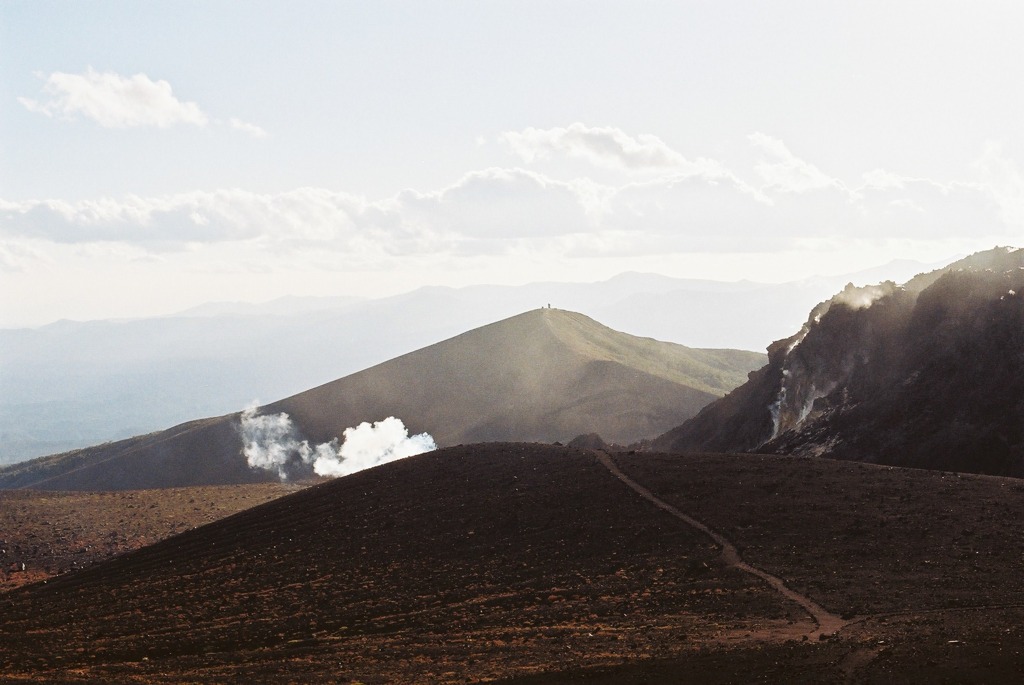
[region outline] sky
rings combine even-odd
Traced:
[[[212,300],[264,301],[287,295],[385,296],[428,285],[602,280],[628,270],[682,277],[775,282],[861,270],[901,258],[931,263],[999,245],[1020,245],[1024,220],[1024,6],[1013,2],[771,2],[507,1],[423,2],[95,1],[0,1],[0,327],[36,326],[55,320],[163,315]]]

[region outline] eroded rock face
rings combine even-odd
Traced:
[[[849,285],[843,292],[816,308],[800,333],[773,346],[774,358],[781,370],[778,394],[768,410],[772,418],[772,431],[765,441],[773,439],[789,431],[796,430],[820,414],[823,406],[815,407],[819,400],[829,400],[835,391],[849,385],[864,367],[884,360],[904,330],[906,316],[912,307],[912,296],[891,281],[879,286],[860,288]]]
[[[929,468],[1024,476],[1024,250],[998,249],[973,256],[899,286],[891,282],[866,288],[849,287],[815,309],[800,333],[769,347],[769,365],[750,376],[749,382],[686,423],[654,441],[655,448],[681,450],[758,451],[818,456]]]

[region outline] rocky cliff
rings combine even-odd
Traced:
[[[654,448],[677,451],[755,451],[829,457],[916,467],[1024,476],[1024,250],[997,248],[959,261],[900,285],[890,282],[868,287],[850,287],[815,308],[800,332],[769,347],[769,365],[750,374],[748,382],[680,426],[653,441]]]

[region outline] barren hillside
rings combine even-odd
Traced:
[[[580,314],[554,309],[540,309],[485,326],[261,408],[262,414],[288,413],[300,437],[319,444],[343,437],[344,429],[394,416],[404,421],[412,434],[428,432],[440,446],[483,441],[567,441],[583,433],[598,431],[607,440],[624,444],[659,434],[695,414],[699,409],[744,381],[749,371],[764,364],[765,356],[737,350],[699,350],[616,332]],[[249,468],[242,453],[239,414],[190,422],[166,431],[0,468],[0,488],[27,487],[67,490],[107,490],[276,481],[277,473]],[[296,477],[313,475],[300,470]]]
[[[1006,682],[1020,673],[1024,594],[1016,528],[1024,512],[1024,485],[1021,481],[772,456],[615,454],[609,468],[596,452],[551,446],[497,443],[448,449],[415,457],[310,488],[91,568],[0,596],[0,680],[7,682],[123,682],[326,681],[435,683],[498,680],[513,682],[803,682]],[[799,604],[741,565],[769,575],[838,618],[828,632]],[[681,518],[692,515],[708,533]],[[734,547],[726,555],[718,538]]]

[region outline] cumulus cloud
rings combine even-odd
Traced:
[[[754,147],[762,152],[765,158],[755,166],[755,170],[768,187],[774,191],[798,193],[814,190],[829,189],[837,189],[845,192],[846,188],[842,182],[825,174],[814,165],[795,156],[788,148],[782,140],[766,135],[760,132],[749,134],[748,139]]]
[[[179,249],[188,243],[207,243],[252,240],[286,240],[292,243],[335,241],[350,236],[358,218],[369,209],[366,202],[352,195],[313,188],[301,188],[283,193],[263,194],[233,189],[152,197],[129,196],[120,200],[104,198],[73,203],[57,200],[0,203],[0,235],[41,238],[60,243],[121,242],[146,246],[152,249]]]
[[[154,81],[141,72],[128,78],[112,72],[98,72],[89,67],[84,74],[55,72],[46,77],[43,91],[48,97],[42,101],[24,97],[17,98],[28,110],[52,117],[71,119],[83,116],[106,128],[124,128],[146,126],[165,128],[180,124],[206,126],[209,120],[197,103],[180,100],[174,95],[170,84],[162,80]]]
[[[865,188],[884,190],[887,189],[900,189],[905,187],[905,179],[899,175],[883,169],[875,169],[862,175]]]
[[[619,249],[649,253],[662,249],[690,251],[718,250],[728,242],[734,242],[737,229],[747,234],[745,249],[755,249],[758,244],[765,246],[786,236],[771,220],[772,207],[759,192],[734,176],[715,178],[679,174],[645,182],[628,184],[618,189],[608,199],[602,224],[609,229],[631,236],[628,240],[632,247],[623,244]],[[757,231],[748,230],[756,225]]]
[[[468,249],[470,243],[539,238],[592,230],[602,195],[612,191],[585,181],[561,182],[521,169],[491,169],[470,173],[448,187],[432,192],[405,191],[392,198],[374,202],[349,194],[318,188],[303,188],[281,193],[260,194],[235,189],[151,197],[130,196],[120,200],[108,198],[71,203],[59,200],[0,202],[0,237],[29,237],[67,243],[121,241],[158,250],[182,249],[190,244],[248,241],[268,241],[293,247],[316,245],[338,249],[380,250],[384,254],[407,254],[425,251]]]
[[[593,229],[593,222],[587,215],[600,205],[601,186],[584,181],[560,181],[528,170],[491,168],[467,174],[455,183],[439,191],[428,193],[407,192],[400,194],[394,207],[408,227],[450,235],[486,238],[534,237],[559,235]]]
[[[263,138],[267,136],[267,132],[262,128],[257,125],[240,120],[232,117],[228,121],[228,125],[233,129],[251,136],[255,138]]]
[[[854,188],[823,173],[814,165],[793,155],[781,140],[755,133],[750,140],[765,159],[735,171],[718,162],[677,168],[622,184],[600,183],[588,178],[562,179],[530,169],[494,167],[470,172],[443,188],[405,191],[378,201],[325,188],[300,188],[275,194],[229,189],[151,197],[103,198],[73,202],[56,199],[0,203],[0,240],[75,245],[120,244],[155,255],[244,243],[254,261],[248,268],[264,268],[287,255],[317,255],[318,264],[351,265],[394,264],[396,259],[544,254],[570,257],[637,256],[705,252],[769,252],[851,240],[952,240],[966,235],[991,237],[994,242],[1013,242],[1009,234],[1024,221],[1024,178],[1014,164],[992,151],[978,163],[973,180],[941,183],[878,169],[865,173]],[[9,270],[25,263],[27,257],[10,254],[4,260]]]
[[[98,72],[90,67],[82,74],[55,72],[44,77],[43,98],[17,97],[18,101],[28,110],[53,118],[72,120],[85,117],[103,127],[117,129],[144,127],[168,128],[179,125],[188,125],[204,128],[212,123],[218,126],[224,126],[256,138],[267,137],[267,132],[258,125],[233,117],[226,121],[210,118],[196,102],[182,100],[176,97],[170,84],[163,80],[153,80],[142,72],[129,77],[112,72]]]
[[[578,122],[569,126],[546,129],[528,128],[522,131],[501,133],[500,140],[527,163],[562,155],[584,159],[594,164],[608,168],[628,170],[665,170],[682,168],[691,164],[680,154],[672,149],[656,136],[648,134],[630,136],[620,129],[612,127],[590,127]]]

